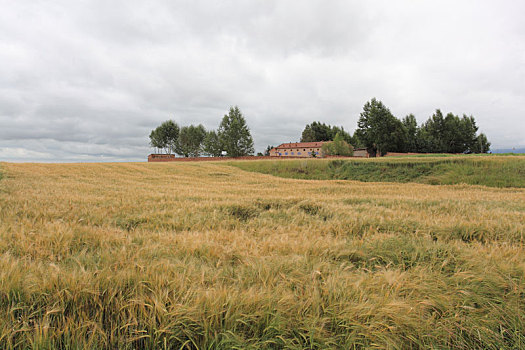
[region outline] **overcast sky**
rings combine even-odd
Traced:
[[[399,119],[414,112],[419,122],[426,120],[437,107],[446,113],[474,115],[482,132],[486,133],[494,148],[525,147],[525,1],[465,1],[385,0],[339,1],[333,0],[187,1],[82,0],[74,1],[0,0],[0,161],[144,161],[151,150],[148,145],[148,133],[164,120],[173,119],[181,125],[202,123],[207,129],[215,129],[231,105],[238,105],[245,116],[255,141],[256,151],[263,151],[266,145],[299,140],[304,124],[318,120],[353,131],[364,103],[373,97],[383,101]]]

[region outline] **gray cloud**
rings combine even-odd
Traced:
[[[150,130],[169,117],[182,124],[199,123],[214,129],[230,105],[238,104],[245,114],[259,151],[271,144],[297,140],[305,124],[317,119],[354,130],[363,104],[372,97],[380,98],[398,118],[413,112],[421,123],[437,108],[459,114],[472,114],[495,148],[525,147],[525,25],[521,18],[525,4],[513,1],[366,1],[219,1],[101,1],[75,2],[63,1],[0,1],[0,160],[74,161],[121,160],[144,160],[149,151],[147,137]]]

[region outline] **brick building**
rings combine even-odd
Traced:
[[[323,157],[322,150],[322,145],[326,142],[303,142],[301,143],[284,143],[270,150],[270,156],[273,157]]]

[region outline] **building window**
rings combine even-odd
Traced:
[[[301,155],[301,152],[296,153],[299,155]]]
[[[306,149],[303,149],[303,151],[306,151]]]
[[[288,155],[288,152],[285,152],[285,155]]]
[[[294,152],[291,152],[291,155],[294,155]]]

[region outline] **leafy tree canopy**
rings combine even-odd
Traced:
[[[203,141],[203,152],[208,155],[214,157],[218,157],[222,155],[223,147],[218,135],[217,132],[213,131],[208,131]]]
[[[341,134],[342,133],[337,133],[333,141],[328,142],[322,145],[322,150],[324,155],[351,156],[353,155],[353,147],[346,142]]]
[[[206,136],[206,132],[205,128],[201,125],[195,126],[191,125],[189,126],[185,126],[181,128],[178,139],[176,145],[176,153],[185,157],[199,157],[202,151],[202,147],[201,146],[203,141]]]
[[[232,157],[236,157],[250,155],[254,153],[254,145],[253,140],[245,119],[238,107],[236,106],[230,108],[229,113],[224,116],[218,130],[218,136],[221,143],[228,156]]]
[[[477,136],[475,143],[472,146],[471,151],[474,153],[487,153],[489,152],[491,143],[488,140],[485,134],[481,133]]]
[[[330,141],[334,140],[335,136],[339,133],[346,142],[350,144],[354,143],[352,136],[341,127],[333,126],[323,123],[315,121],[306,126],[302,133],[301,142],[315,142]]]
[[[358,127],[356,131],[356,135],[363,144],[369,151],[373,155],[379,152],[382,156],[388,152],[404,152],[406,141],[406,130],[402,122],[393,116],[389,109],[380,101],[374,98],[365,104],[362,112],[358,121]]]
[[[171,153],[175,151],[175,149],[180,130],[180,129],[177,123],[171,120],[167,120],[160,125],[156,129],[152,130],[149,136],[150,140],[150,146],[163,150],[167,153]]]

